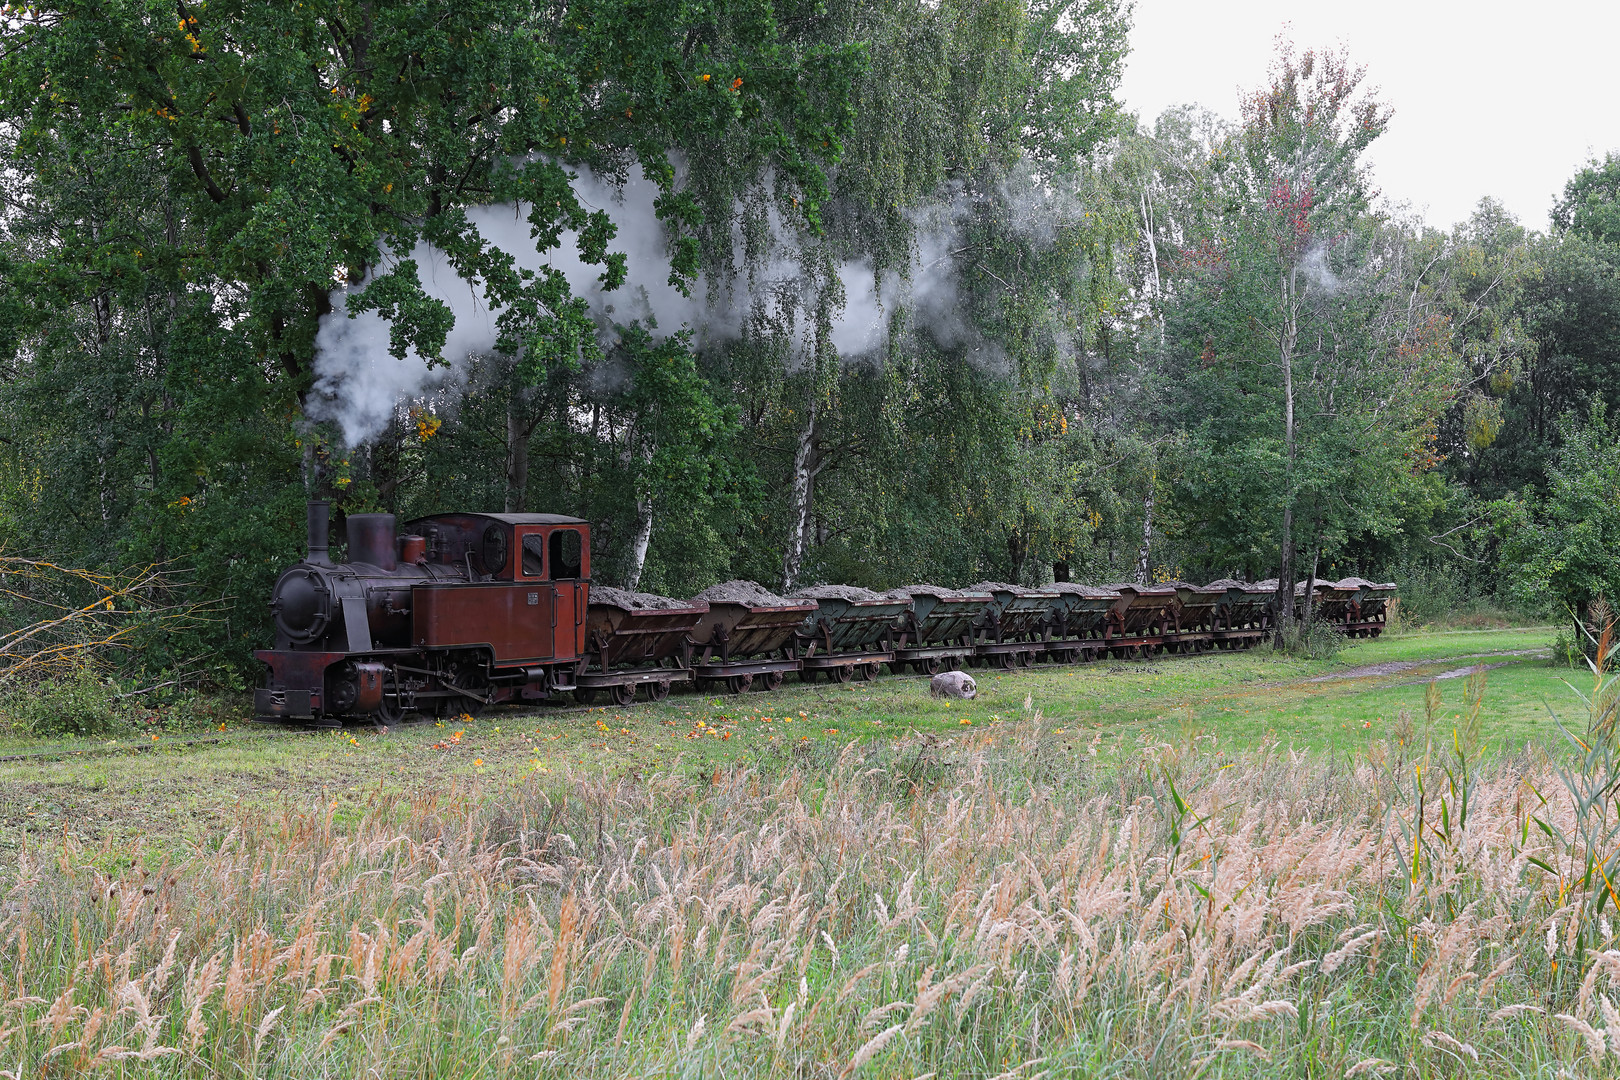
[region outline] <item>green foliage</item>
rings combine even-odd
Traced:
[[[1620,245],[1620,155],[1610,151],[1601,161],[1593,159],[1566,184],[1563,196],[1553,208],[1552,221],[1556,228],[1572,232],[1587,240],[1613,245]]]
[[[1276,644],[1276,648],[1285,655],[1314,660],[1330,660],[1341,651],[1347,640],[1343,631],[1337,624],[1318,618],[1314,618],[1309,622],[1299,621],[1291,623],[1283,629]]]
[[[1585,421],[1569,414],[1558,425],[1562,443],[1548,470],[1546,495],[1507,498],[1492,505],[1496,529],[1502,540],[1502,574],[1511,593],[1524,604],[1570,610],[1584,614],[1588,606],[1601,597],[1612,603],[1620,594],[1620,432],[1601,403],[1595,403]]]
[[[76,674],[27,684],[12,684],[0,690],[0,725],[15,733],[39,737],[70,735],[104,735],[128,730],[142,712],[133,702],[116,698],[117,687],[90,670],[82,670]]]
[[[1166,199],[1191,226],[1178,242],[1161,224],[1167,266],[1153,270],[1171,281],[1146,340],[1168,426],[1187,435],[1171,487],[1173,519],[1186,524],[1177,548],[1186,574],[1275,576],[1279,565],[1302,569],[1291,547],[1353,565],[1398,534],[1411,504],[1434,503],[1432,432],[1455,387],[1455,358],[1442,314],[1412,303],[1406,236],[1398,224],[1371,211],[1361,155],[1387,122],[1387,109],[1357,89],[1362,74],[1341,53],[1294,53],[1280,51],[1268,88],[1246,98],[1241,128],[1197,132],[1186,114],[1168,118],[1154,148],[1175,188]]]

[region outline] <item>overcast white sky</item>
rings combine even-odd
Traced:
[[[1370,150],[1376,183],[1388,201],[1409,203],[1431,224],[1443,228],[1466,218],[1481,196],[1493,195],[1527,226],[1545,230],[1549,209],[1571,174],[1593,155],[1620,149],[1620,2],[1542,0],[1538,3],[1462,2],[1455,0],[1372,0],[1292,7],[1256,0],[1137,0],[1131,51],[1120,93],[1125,104],[1149,123],[1171,105],[1193,102],[1235,119],[1239,89],[1262,86],[1276,35],[1287,21],[1297,47],[1344,44],[1394,111],[1392,125]]]

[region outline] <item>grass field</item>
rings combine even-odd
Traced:
[[[716,766],[787,763],[803,745],[900,740],[915,732],[942,739],[996,738],[1040,708],[1058,745],[1074,755],[1129,756],[1142,742],[1181,742],[1193,737],[1230,755],[1276,743],[1286,749],[1349,752],[1397,736],[1401,710],[1422,721],[1427,680],[1438,674],[1446,709],[1438,721],[1460,714],[1465,680],[1454,675],[1477,665],[1491,665],[1482,717],[1489,745],[1497,749],[1555,740],[1547,705],[1563,708],[1574,699],[1562,681],[1573,673],[1549,665],[1543,652],[1552,631],[1532,629],[1406,636],[1354,643],[1330,662],[1293,661],[1253,652],[1036,669],[1008,675],[978,670],[980,696],[972,702],[934,700],[925,677],[885,677],[871,683],[786,685],[778,693],[731,696],[674,695],[665,703],[632,707],[494,713],[476,721],[402,726],[381,736],[367,728],[295,736],[239,724],[221,732],[142,735],[118,741],[123,753],[102,740],[9,740],[0,746],[0,766],[0,846],[12,848],[69,833],[85,844],[140,842],[159,854],[183,850],[247,812],[269,812],[317,798],[337,801],[346,814],[378,792],[407,792],[423,785],[460,785],[490,791],[527,779],[601,770],[612,776],[642,776],[674,767],[690,775],[710,774]],[[1383,674],[1356,675],[1371,665],[1417,664]]]
[[[0,1077],[67,1074],[371,1076],[1004,1077],[1611,1075],[1620,1052],[1620,952],[1607,883],[1620,863],[1620,816],[1610,802],[1620,765],[1595,758],[1576,770],[1548,706],[1582,734],[1587,710],[1543,650],[1551,630],[1410,635],[1357,644],[1324,663],[1222,655],[983,676],[976,702],[934,701],[921,677],[789,688],[771,696],[674,698],[658,706],[495,715],[442,726],[271,737],[247,728],[139,740],[147,748],[14,741],[0,764]]]

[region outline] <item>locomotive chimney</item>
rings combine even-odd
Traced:
[[[325,500],[310,500],[307,504],[307,563],[318,566],[331,566],[328,554],[329,506]]]
[[[369,564],[391,573],[397,569],[397,558],[396,523],[394,514],[375,513],[371,514],[352,514],[347,517],[348,540],[348,561]]]

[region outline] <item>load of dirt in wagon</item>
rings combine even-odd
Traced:
[[[620,608],[626,610],[671,610],[686,609],[694,606],[692,602],[648,593],[635,592],[604,586],[593,585],[590,590],[589,599],[590,603]]]
[[[693,601],[739,604],[752,607],[772,607],[795,606],[795,602],[772,593],[757,583],[743,580],[734,580],[714,585],[693,597]]]
[[[1055,582],[1047,586],[1043,586],[1043,591],[1048,591],[1094,598],[1117,598],[1117,592],[1110,589],[1069,582]]]
[[[900,587],[890,590],[885,596],[892,599],[901,600],[909,599],[919,594],[928,594],[943,598],[955,598],[969,594],[956,590],[925,583]]]
[[[876,601],[884,599],[880,594],[860,587],[843,585],[820,585],[799,589],[793,594],[793,598],[842,600],[854,603]]]

